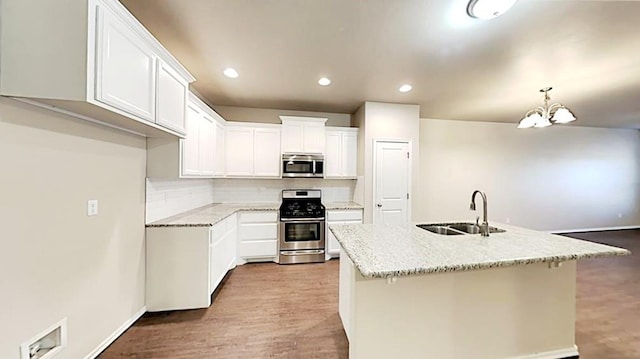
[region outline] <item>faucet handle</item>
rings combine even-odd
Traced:
[[[479,216],[476,216],[476,218],[475,222],[476,226],[479,226]]]

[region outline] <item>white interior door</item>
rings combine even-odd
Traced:
[[[410,217],[408,212],[410,173],[410,146],[408,142],[376,141],[374,143],[375,150],[374,187],[374,223],[379,224],[403,224],[409,222]]]

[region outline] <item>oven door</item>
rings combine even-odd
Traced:
[[[320,220],[299,219],[295,220],[281,220],[280,224],[280,234],[279,238],[280,250],[322,249],[325,249],[325,220]]]

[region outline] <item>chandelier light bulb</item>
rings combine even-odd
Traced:
[[[562,124],[570,122],[571,122],[577,119],[575,117],[567,108],[561,107],[555,113],[552,118],[556,124],[557,123]]]

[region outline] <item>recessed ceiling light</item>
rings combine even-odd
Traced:
[[[511,8],[515,4],[517,0],[470,0],[467,9],[467,13],[472,17],[480,19],[489,19],[494,18],[503,14]]]
[[[230,78],[237,78],[239,75],[237,71],[235,69],[231,68],[226,68],[223,73],[224,73],[224,75]]]
[[[323,77],[318,80],[318,84],[322,86],[327,86],[331,84],[331,80],[325,77]]]
[[[403,84],[399,89],[399,91],[404,93],[408,92],[412,90],[412,86],[408,84]]]

